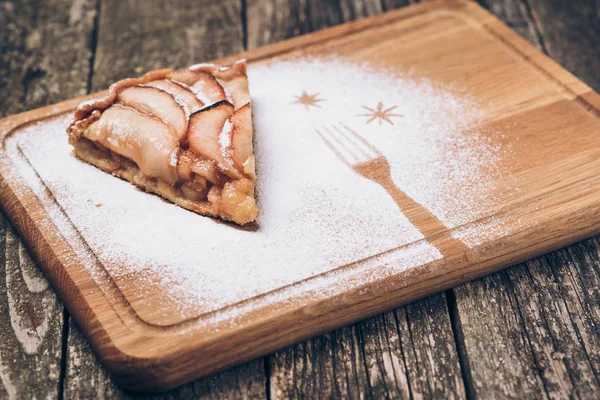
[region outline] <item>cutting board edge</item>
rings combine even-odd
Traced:
[[[522,262],[540,254],[540,249],[523,249],[518,253],[506,254],[499,258],[493,258],[471,270],[456,269],[450,274],[439,274],[407,286],[405,274],[399,274],[374,285],[379,291],[365,293],[360,286],[339,296],[326,299],[315,304],[307,304],[288,313],[288,325],[283,327],[291,331],[284,341],[280,340],[282,325],[277,316],[250,327],[241,327],[228,333],[233,336],[244,330],[244,336],[265,341],[265,346],[246,346],[255,350],[240,356],[236,352],[237,359],[231,358],[217,367],[207,364],[186,376],[180,376],[175,379],[163,379],[174,375],[162,374],[165,370],[171,372],[179,366],[182,352],[195,361],[204,359],[214,350],[220,355],[222,350],[215,350],[215,344],[226,339],[219,335],[208,336],[197,342],[194,349],[180,349],[154,358],[132,352],[127,343],[132,338],[126,338],[124,347],[121,340],[110,340],[110,331],[118,329],[150,347],[155,342],[162,342],[165,338],[158,336],[140,336],[138,332],[131,331],[123,324],[106,329],[101,320],[96,317],[97,310],[79,290],[73,290],[67,296],[63,291],[66,282],[73,279],[62,265],[59,257],[45,240],[39,229],[22,230],[23,222],[19,222],[16,227],[28,243],[39,242],[45,247],[30,247],[36,258],[53,267],[44,269],[44,273],[55,287],[59,288],[69,310],[77,311],[72,314],[77,323],[87,334],[99,356],[120,384],[128,389],[141,392],[166,390],[197,378],[255,358],[267,352],[276,351],[292,343],[318,335],[399,306]],[[12,190],[7,194],[4,182],[0,181],[0,199],[3,204],[11,204],[7,211],[11,219],[17,221],[24,213],[29,220],[31,215],[21,212],[25,207]],[[590,237],[600,230],[600,222],[585,231],[580,231],[578,237],[558,238],[553,242],[542,240],[544,247],[541,253],[551,251]],[[315,314],[322,320],[318,329],[311,328],[302,330],[297,328],[307,321],[315,322]],[[269,323],[276,323],[279,330],[274,339],[263,333],[274,330],[264,326]],[[314,310],[331,309],[330,302],[336,306],[335,313],[329,311],[316,314]],[[410,271],[411,275],[419,274],[426,265]],[[600,203],[598,201],[596,215],[600,216]],[[194,334],[201,336],[202,331],[196,329]],[[120,320],[115,313],[113,323]],[[338,303],[344,303],[347,307],[340,307]],[[36,226],[31,220],[28,226]],[[543,225],[535,228],[543,230]],[[510,257],[510,261],[503,260]],[[304,316],[304,320],[297,317]]]

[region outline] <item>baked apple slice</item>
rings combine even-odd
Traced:
[[[176,100],[174,96],[160,89],[154,87],[136,86],[126,88],[117,94],[117,101],[122,104],[129,106],[143,113],[155,116],[169,125],[172,129],[174,135],[178,141],[183,140],[187,134],[189,114],[182,103]]]
[[[190,119],[188,139],[190,150],[196,154],[213,161],[222,172],[234,178],[240,177],[239,173],[234,167],[229,153],[230,141],[230,133],[232,129],[232,125],[229,120],[233,113],[233,105],[224,100],[200,110],[192,115]]]
[[[253,153],[252,132],[252,124],[250,103],[248,103],[235,111],[230,118],[232,126],[231,133],[231,143],[230,150],[231,158],[236,168],[243,170],[245,165]]]
[[[236,106],[235,102],[249,98],[249,93],[235,93],[230,90],[247,90],[247,85],[239,82],[246,79],[245,62],[239,62],[229,67],[225,67],[203,64],[201,70],[194,68],[176,71],[168,70],[153,71],[141,77],[120,81],[111,86],[106,96],[80,105],[68,129],[69,141],[73,146],[75,155],[105,171],[120,177],[146,190],[160,195],[180,206],[204,215],[220,217],[243,225],[255,220],[258,210],[254,196],[255,176],[252,146],[251,103]]]
[[[226,93],[221,85],[214,76],[206,72],[197,72],[198,80],[190,87],[205,104],[212,104],[227,99]]]
[[[207,64],[196,64],[189,69],[197,73],[207,73],[215,78],[222,87],[228,100],[234,105],[235,110],[236,110],[251,102],[248,88],[246,68],[246,62],[236,62],[228,68],[223,68],[215,70],[214,66]]]
[[[104,111],[98,120],[92,124],[84,133],[84,137],[103,146],[117,154],[133,161],[144,171],[172,185],[177,181],[176,166],[173,161],[179,148],[179,143],[172,135],[167,125],[159,119],[126,106],[115,104]]]
[[[172,95],[181,103],[185,105],[190,113],[192,113],[200,109],[205,104],[201,101],[200,101],[190,87],[184,84],[167,79],[148,82],[146,85],[149,86],[158,88]]]
[[[237,76],[232,79],[223,82],[224,89],[231,99],[234,106],[236,110],[242,107],[250,102],[250,99],[247,81],[243,76]]]

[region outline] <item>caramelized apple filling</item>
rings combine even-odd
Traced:
[[[244,63],[237,63],[227,68],[202,65],[179,71],[155,71],[136,79],[127,79],[114,84],[105,98],[80,105],[68,130],[69,140],[79,158],[149,191],[160,195],[180,206],[204,215],[216,216],[242,224],[254,221],[258,211],[254,197],[254,184],[255,180],[251,112]]]

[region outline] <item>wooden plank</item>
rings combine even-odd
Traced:
[[[345,328],[285,349],[268,357],[270,377],[270,393],[272,398],[357,398],[372,397],[376,398],[453,397],[464,397],[464,388],[446,304],[445,296],[441,294],[368,320],[351,327]],[[248,3],[248,47],[254,48],[296,35],[357,18],[380,13],[383,9],[378,1],[332,3],[324,7],[313,7],[305,2],[291,2],[275,0],[267,2],[252,1]]]
[[[0,117],[49,104],[86,93],[95,6],[95,0],[60,1],[35,1],[1,2],[0,7],[0,42],[2,46],[0,58]],[[53,398],[61,393],[61,361],[63,337],[63,307],[35,264],[5,216],[0,214],[0,327],[0,398]]]
[[[297,398],[356,398],[365,397],[365,391],[368,395],[369,387],[365,367],[364,358],[355,325],[322,336],[288,348],[269,357],[269,365],[270,379],[269,392],[272,398],[276,399]]]
[[[102,2],[97,35],[98,40],[94,62],[94,69],[91,87],[95,90],[103,88],[120,78],[137,75],[151,69],[183,66],[208,60],[243,50],[243,45],[240,3],[232,0],[213,2],[184,1],[176,4],[160,1],[128,1],[106,0]],[[130,398],[130,396],[115,384],[97,358],[86,339],[71,321],[69,328],[67,363],[65,382],[65,398]],[[266,387],[263,360],[259,359],[213,376],[190,383],[156,398],[231,398],[264,398]]]
[[[88,341],[72,321],[69,325],[69,338],[67,350],[67,367],[64,391],[65,399],[132,399],[137,398],[116,385],[102,365],[97,359],[90,346]],[[266,383],[262,358],[227,370],[182,386],[169,392],[151,397],[156,400],[171,399],[266,399]]]
[[[87,82],[91,52],[90,46],[96,8],[96,0],[28,0],[16,2],[1,2],[0,7],[0,41],[2,48],[0,55],[0,116],[10,115],[85,94],[87,87]]]
[[[420,0],[382,0],[382,6],[386,11],[402,7],[404,7],[421,2]]]
[[[232,0],[216,1],[202,1],[186,0],[175,3],[158,0],[103,0],[97,34],[98,42],[96,50],[92,83],[93,90],[104,89],[118,79],[137,76],[148,70],[175,67],[183,67],[193,64],[210,60],[243,50],[243,33],[241,19],[241,2]]]
[[[535,397],[544,395],[553,398],[573,397],[594,398],[600,394],[600,384],[598,377],[600,354],[600,333],[597,326],[599,296],[596,290],[600,265],[597,239],[592,239],[536,259],[508,270],[456,288],[461,340],[464,344],[464,351],[470,375],[469,381],[475,394],[482,397]]]
[[[58,396],[61,374],[63,307],[35,264],[30,258],[26,249],[3,214],[0,217],[0,261],[4,266],[0,272],[0,397],[6,396],[10,399],[40,397],[48,398]]]
[[[484,397],[503,397],[536,396],[545,393],[543,383],[539,376],[533,354],[529,348],[527,333],[522,323],[518,307],[514,299],[514,293],[507,280],[507,274],[502,272],[471,283],[464,284],[454,289],[458,308],[458,334],[462,344],[461,350],[469,393]]]
[[[536,0],[528,0],[529,10],[540,36],[543,51],[547,53],[555,60],[596,90],[600,90],[600,58],[597,51],[592,50],[600,48],[600,4],[596,1],[562,2],[555,2]]]
[[[407,365],[409,387],[413,398],[423,394],[423,398],[465,398],[465,389],[461,369],[454,341],[452,329],[448,312],[446,295],[442,293],[425,299],[396,310],[397,317],[404,357]]]
[[[455,322],[458,328],[459,346],[464,361],[468,392],[477,397],[487,398],[524,397],[570,397],[591,398],[598,397],[598,350],[597,311],[600,303],[593,285],[597,285],[598,254],[597,239],[592,239],[508,270],[455,288],[457,313]],[[565,3],[557,9],[552,2],[483,0],[482,3],[538,48],[544,51],[598,89],[599,60],[596,54],[589,53],[589,48],[597,48],[600,40],[597,17],[591,17],[597,12],[591,4]]]
[[[444,294],[442,293],[356,324],[288,348],[269,357],[270,393],[273,398],[314,398],[320,396],[326,398],[463,398],[465,394],[460,368]]]
[[[527,268],[521,268],[508,271],[527,331],[529,340],[546,389],[550,397],[562,397],[597,398],[600,394],[600,383],[597,372],[599,367],[600,337],[596,327],[597,315],[587,313],[598,308],[598,296],[582,296],[588,284],[596,284],[600,281],[596,275],[599,268],[597,242],[593,239],[527,263]],[[573,255],[584,261],[584,253],[589,257],[587,265],[573,260]],[[594,279],[583,283],[586,278]]]
[[[364,17],[378,14],[382,12],[382,7],[380,2],[375,0],[368,0],[364,1],[356,0],[339,0],[327,2],[323,2],[316,0],[309,0],[308,5],[309,11],[307,19],[309,21],[310,31],[315,31],[346,22],[359,19]]]
[[[308,9],[306,0],[275,0],[271,1],[259,0],[248,0],[246,7],[247,44],[248,48],[255,48],[267,44],[272,43],[295,36],[301,35],[309,31],[310,23],[310,19],[306,17]]]
[[[531,16],[527,0],[478,0],[479,3],[499,18],[510,27],[516,31],[536,47],[541,49],[541,40],[535,22]]]
[[[465,392],[444,295],[440,294],[367,320],[352,327],[348,327],[292,347],[269,357],[271,376],[270,389],[273,398],[312,398],[316,396],[339,398],[427,398],[463,398]]]
[[[345,0],[322,2],[315,0],[248,0],[246,9],[247,21],[247,44],[249,49],[255,48],[314,31],[364,17],[378,14],[382,12],[382,7],[380,2],[376,0],[359,1]]]

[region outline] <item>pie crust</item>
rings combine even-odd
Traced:
[[[76,156],[104,171],[124,179],[145,190],[159,195],[182,207],[200,214],[229,220],[241,225],[254,221],[259,211],[253,194],[256,180],[252,142],[253,135],[250,100],[246,71],[246,63],[242,60],[228,66],[200,64],[181,70],[159,70],[150,72],[138,78],[125,79],[113,84],[103,98],[82,103],[75,112],[74,119],[66,131]]]

